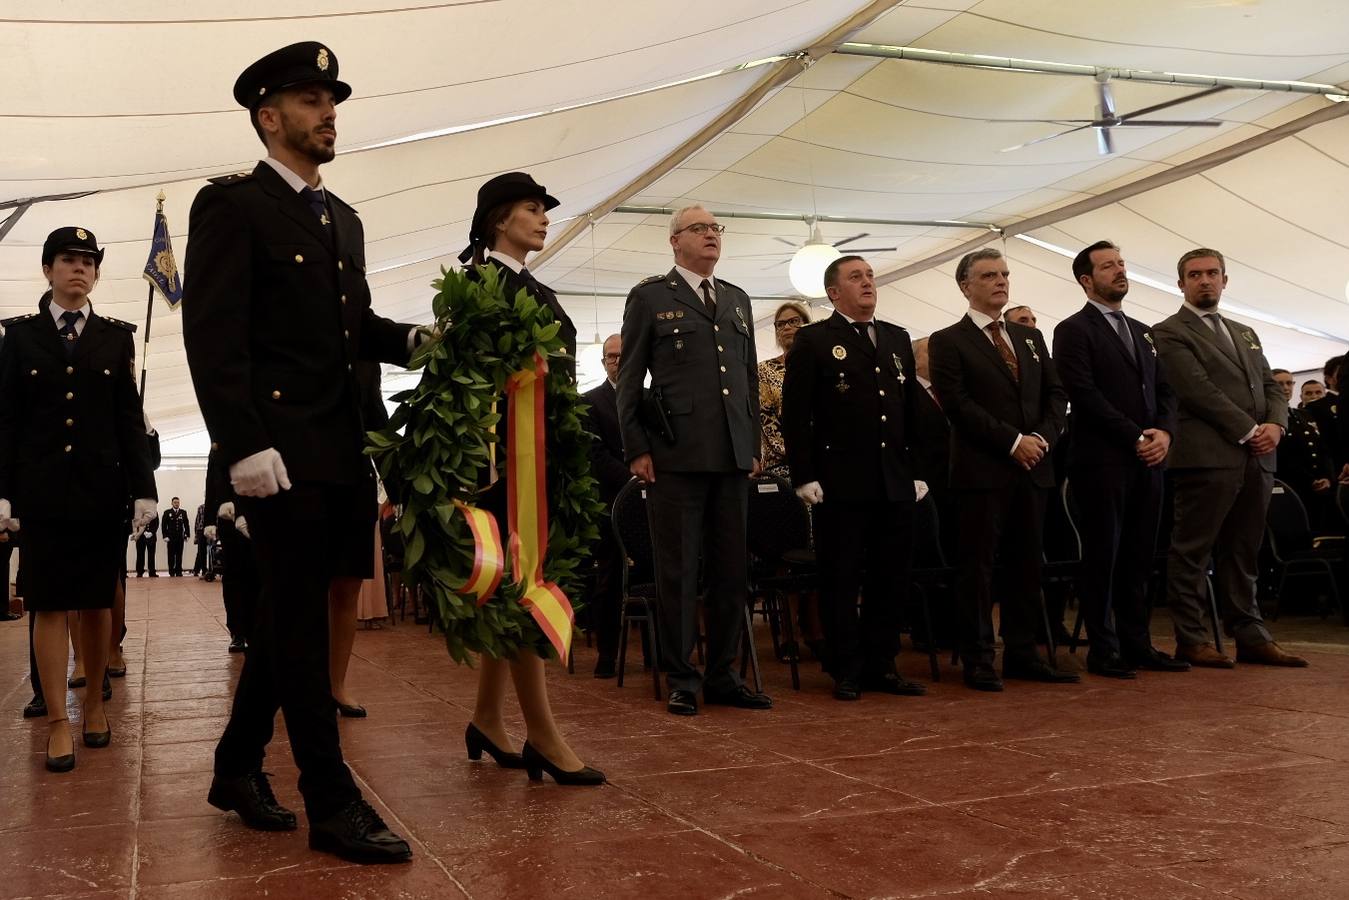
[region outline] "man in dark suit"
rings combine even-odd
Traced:
[[[192,207],[185,269],[184,340],[200,406],[250,526],[263,584],[229,723],[217,747],[210,803],[237,812],[248,826],[266,830],[294,830],[295,815],[278,805],[261,768],[278,706],[284,715],[310,825],[309,845],[359,863],[407,860],[412,851],[363,799],[342,758],[328,668],[328,594],[355,561],[373,562],[375,487],[372,467],[362,453],[363,426],[355,363],[363,359],[407,364],[417,331],[374,315],[366,275],[362,225],[354,209],[323,188],[318,167],[334,158],[336,107],[352,89],[337,79],[338,62],[329,48],[308,41],[275,51],[247,68],[235,84],[234,97],[246,109],[269,154],[252,172],[214,180],[199,192]]]
[[[622,355],[622,336],[614,334],[604,340],[602,349],[606,380],[583,396],[590,406],[589,426],[596,439],[592,442],[591,453],[592,469],[599,482],[600,496],[606,511],[606,520],[601,523],[599,541],[596,551],[597,570],[591,618],[596,637],[597,657],[594,673],[595,678],[614,677],[618,643],[623,637],[619,632],[623,561],[608,517],[618,493],[631,477],[624,458],[621,429],[618,417],[616,384]]]
[[[1009,298],[1009,273],[1001,252],[987,247],[964,256],[956,268],[956,280],[970,307],[958,323],[933,333],[930,344],[933,386],[952,427],[950,483],[959,512],[960,554],[961,653],[967,685],[979,690],[1000,691],[1004,686],[993,667],[995,651],[991,609],[995,555],[1007,575],[1006,589],[999,592],[1001,633],[1004,641],[1003,677],[1069,684],[1080,680],[1076,674],[1061,672],[1040,657],[1035,641],[1041,606],[1042,530],[1048,495],[1055,482],[1049,454],[1063,429],[1066,398],[1041,332],[999,318]]]
[[[158,538],[159,522],[158,518],[153,521],[146,523],[143,529],[138,531],[135,538],[137,578],[143,577],[148,568],[148,575],[152,578],[157,577],[156,558]]]
[[[191,533],[186,511],[182,509],[179,498],[173,497],[170,509],[165,510],[162,516],[161,531],[167,544],[169,577],[182,577],[183,546]]]
[[[1312,528],[1322,534],[1343,533],[1343,525],[1334,504],[1334,491],[1337,474],[1328,448],[1331,442],[1322,437],[1318,426],[1305,410],[1294,408],[1291,403],[1297,379],[1287,369],[1277,368],[1272,370],[1273,377],[1288,401],[1288,428],[1277,448],[1275,476],[1289,485],[1304,504]]]
[[[1224,620],[1237,640],[1237,661],[1303,667],[1307,661],[1281,650],[1264,625],[1256,597],[1259,550],[1263,537],[1278,445],[1287,426],[1287,400],[1275,381],[1254,330],[1225,319],[1217,309],[1228,278],[1220,251],[1199,248],[1185,253],[1178,262],[1178,284],[1185,298],[1182,309],[1152,329],[1160,360],[1179,399],[1178,426],[1170,462],[1174,499],[1174,525],[1168,561],[1168,594],[1177,642],[1176,656],[1198,666],[1233,668],[1234,660],[1216,650],[1205,621],[1210,560]]]
[[[662,660],[670,689],[668,712],[679,715],[697,714],[697,689],[704,688],[704,702],[754,709],[771,708],[771,699],[748,688],[732,666],[742,637],[748,580],[747,518],[749,479],[759,471],[760,423],[752,306],[743,290],[713,275],[721,250],[722,227],[705,207],[693,206],[675,211],[669,229],[676,265],[667,275],[647,277],[630,292],[624,312],[617,404],[625,456],[630,472],[646,482],[655,556]],[[705,675],[689,661],[698,635],[699,570],[704,584],[708,629]],[[643,380],[651,375],[651,402],[644,402]]]
[[[1071,268],[1088,301],[1084,307],[1058,324],[1054,334],[1055,362],[1071,403],[1069,477],[1079,516],[1076,522],[1083,543],[1079,590],[1090,643],[1088,671],[1105,677],[1133,678],[1136,670],[1185,671],[1190,666],[1154,649],[1150,638],[1147,590],[1162,506],[1163,468],[1176,428],[1176,397],[1160,365],[1148,327],[1121,311],[1129,287],[1126,266],[1117,246],[1102,240],[1079,252]]]
[[[915,487],[909,449],[916,437],[914,396],[917,391],[912,350],[907,332],[902,327],[875,320],[876,290],[872,267],[861,256],[845,255],[828,264],[823,283],[836,311],[828,319],[801,328],[787,357],[783,388],[782,427],[792,478],[798,496],[815,507],[814,528],[820,571],[822,611],[836,699],[858,700],[863,690],[921,696],[926,688],[898,676],[894,660],[899,651],[902,601],[907,589],[912,550]],[[862,614],[858,615],[859,588],[863,598]]]

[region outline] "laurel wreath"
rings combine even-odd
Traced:
[[[559,358],[565,348],[551,310],[522,289],[509,299],[495,266],[483,266],[475,281],[462,272],[442,269],[432,306],[435,322],[431,340],[423,342],[414,353],[408,368],[424,370],[418,385],[391,398],[399,404],[386,429],[367,433],[368,450],[391,497],[403,510],[394,526],[404,539],[404,583],[420,588],[456,662],[470,663],[473,652],[508,659],[524,648],[547,658],[557,654],[520,600],[522,593],[509,566],[495,595],[482,605],[457,591],[467,583],[474,564],[474,540],[465,517],[453,506],[456,500],[475,506],[490,464],[489,445],[497,443],[496,463],[499,477],[505,477],[505,449],[497,430],[506,412],[505,385],[510,375],[532,365],[536,353]],[[602,510],[588,455],[592,437],[585,429],[586,405],[561,365],[550,367],[545,389],[547,481],[549,528],[544,578],[558,584],[575,606]],[[500,521],[503,544],[508,545],[507,522]]]

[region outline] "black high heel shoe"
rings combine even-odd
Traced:
[[[471,721],[466,728],[465,737],[465,743],[468,756],[470,760],[480,760],[484,750],[490,755],[499,767],[510,769],[518,769],[525,768],[525,762],[521,754],[502,750],[498,747],[477,728]]]
[[[85,730],[81,733],[84,745],[89,748],[101,748],[106,747],[110,744],[111,734],[110,720],[107,728],[101,732],[92,732]]]
[[[560,785],[596,786],[605,784],[607,780],[602,772],[584,765],[580,770],[569,772],[561,769],[545,758],[526,740],[521,755],[531,781],[540,781],[545,770]]]
[[[50,756],[50,736],[48,743],[48,751],[45,758],[45,768],[49,771],[57,773],[70,772],[75,766],[75,756],[72,748],[71,753],[58,757]],[[48,725],[69,721],[64,718],[60,720],[49,721]]]

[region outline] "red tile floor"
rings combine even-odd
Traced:
[[[807,667],[801,693],[790,690],[784,665],[764,662],[776,709],[757,713],[715,708],[689,720],[666,715],[638,671],[624,689],[589,677],[594,653],[578,649],[577,675],[553,668],[550,684],[556,712],[583,758],[609,773],[612,784],[597,790],[530,784],[523,774],[465,760],[462,738],[474,691],[475,672],[452,664],[437,639],[409,623],[358,634],[351,684],[371,717],[341,722],[344,750],[362,788],[393,828],[412,841],[416,860],[401,867],[359,868],[307,850],[304,831],[284,835],[254,833],[205,804],[213,744],[224,723],[240,659],[226,655],[219,587],[190,578],[130,581],[127,679],[116,682],[110,749],[79,749],[75,773],[55,776],[42,770],[43,728],[18,716],[28,697],[24,621],[0,625],[0,897],[222,897],[729,898],[734,897],[1349,898],[1349,629],[1335,622],[1284,620],[1275,629],[1314,662],[1309,670],[1278,671],[1253,667],[1056,687],[1013,683],[1002,696],[973,693],[950,667],[925,699],[868,695],[852,705],[832,701],[820,672]],[[299,808],[294,769],[281,731],[268,764],[281,801]],[[918,678],[926,660],[908,656],[904,669]]]

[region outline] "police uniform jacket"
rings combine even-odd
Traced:
[[[191,210],[184,283],[184,341],[200,409],[227,466],[270,447],[279,451],[292,482],[355,483],[373,476],[369,461],[361,456],[364,428],[354,366],[361,359],[407,364],[410,328],[373,314],[365,272],[363,228],[355,210],[327,191],[329,225],[324,226],[304,199],[265,161],[252,172],[215,179],[198,193]]]
[[[917,439],[916,391],[922,390],[915,377],[914,357],[908,331],[889,322],[873,321],[876,344],[864,337],[837,311],[828,319],[800,328],[787,358],[783,389],[782,427],[794,486],[819,481],[826,499],[857,502],[914,500],[914,472],[909,448]]]
[[[520,290],[524,290],[541,304],[547,306],[560,326],[558,335],[564,343],[564,357],[552,356],[549,360],[550,369],[560,366],[572,383],[576,381],[577,328],[565,311],[553,290],[530,275],[519,273],[489,257],[483,264],[497,268],[507,300],[511,300]],[[480,281],[481,277],[476,266],[468,266],[464,272],[471,281]]]
[[[1291,486],[1304,498],[1312,495],[1311,483],[1320,479],[1336,480],[1336,474],[1326,442],[1322,437],[1317,425],[1303,409],[1289,408],[1288,413],[1288,427],[1276,450],[1277,458],[1276,476]]]
[[[175,510],[171,507],[163,512],[161,519],[161,532],[166,540],[173,541],[185,541],[190,535],[190,527],[186,510],[181,508]]]
[[[676,268],[666,275],[649,277],[634,287],[627,298],[622,329],[623,352],[618,381],[617,402],[626,462],[650,452],[656,471],[722,473],[751,470],[760,446],[757,358],[751,326],[752,314],[749,298],[739,287],[716,278],[716,320]],[[644,378],[649,371],[653,390],[660,389],[675,438],[673,445],[658,434],[640,416]]]
[[[14,517],[90,521],[121,521],[129,498],[157,498],[145,432],[142,404],[132,375],[134,326],[90,311],[71,358],[67,358],[65,346],[45,300],[36,313],[6,321],[5,345],[0,353],[0,496],[11,501]]]

